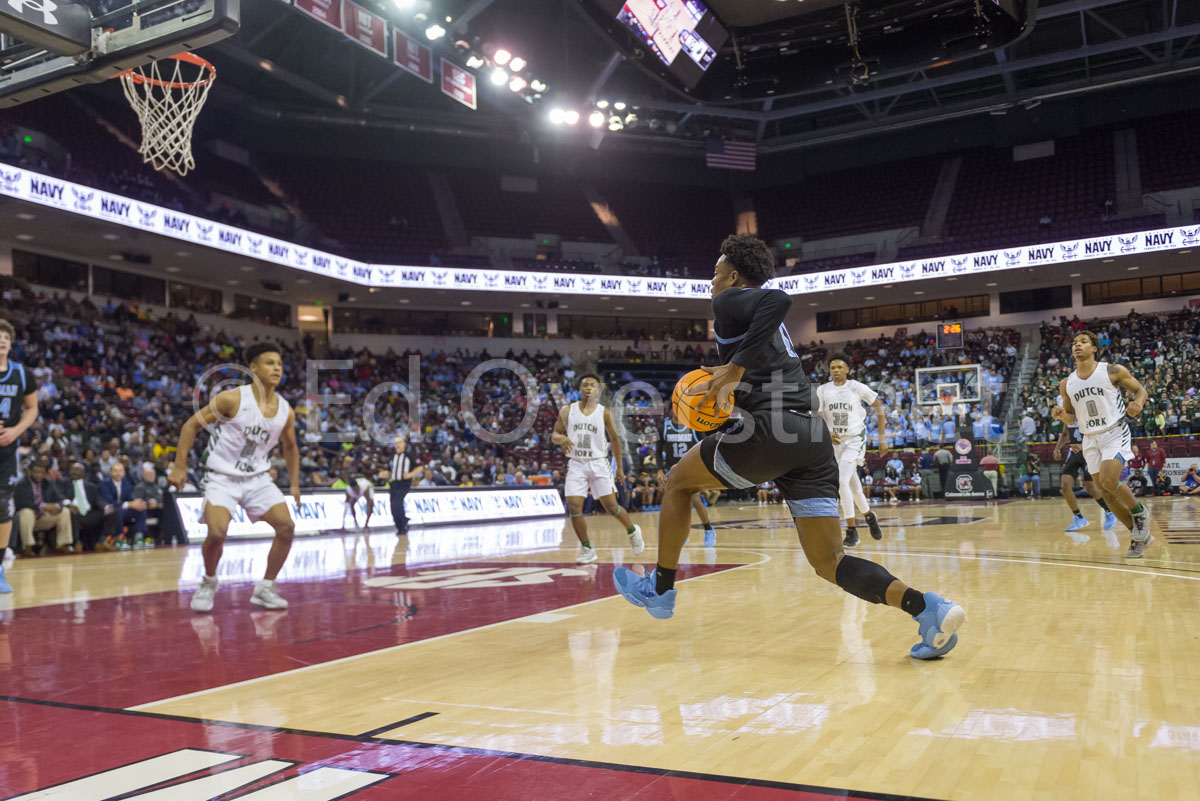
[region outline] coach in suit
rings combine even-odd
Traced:
[[[68,479],[60,480],[60,490],[64,503],[70,514],[74,540],[85,550],[94,550],[97,542],[103,532],[104,514],[104,502],[100,496],[98,486],[87,479],[86,469],[82,463],[76,462],[70,466]]]
[[[421,472],[421,468],[414,466],[411,458],[407,452],[407,441],[403,436],[397,435],[394,440],[394,453],[391,459],[389,475],[390,479],[389,485],[390,503],[397,534],[401,535],[407,533],[408,523],[404,506],[405,498],[411,488],[412,478]]]
[[[17,526],[21,541],[22,557],[31,557],[35,555],[35,532],[53,530],[56,534],[53,547],[47,534],[43,552],[48,553],[53,549],[60,553],[71,553],[72,534],[70,516],[63,504],[59,489],[54,482],[47,479],[45,465],[36,462],[30,469],[29,474],[21,479],[13,488],[13,504],[16,511]]]
[[[147,523],[146,501],[134,498],[134,486],[126,475],[124,464],[118,461],[113,463],[110,468],[110,476],[102,481],[99,488],[100,496],[105,505],[104,534],[116,538],[122,534],[126,525],[133,525],[135,534],[140,537],[145,535]],[[111,543],[104,542],[97,545],[97,550],[115,550]]]

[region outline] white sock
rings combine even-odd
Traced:
[[[274,584],[274,580],[263,579],[257,582],[258,586],[266,588],[272,588]]]

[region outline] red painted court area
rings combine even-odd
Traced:
[[[743,779],[436,746],[372,738],[280,730],[236,724],[193,721],[153,715],[6,699],[0,699],[0,722],[13,737],[0,744],[0,798],[14,798],[41,790],[37,797],[49,801],[94,801],[137,792],[136,798],[164,799],[227,797],[251,801],[292,798],[308,801],[411,799],[438,799],[442,801],[542,801],[546,799],[589,798],[629,801],[816,801],[886,799],[901,801],[911,797],[853,793]]]
[[[288,582],[279,585],[291,605],[286,611],[265,611],[248,603],[252,583],[222,584],[212,614],[196,614],[189,608],[191,590],[58,604],[13,610],[0,626],[0,685],[6,695],[111,707],[128,707],[345,657],[461,631],[612,596],[611,568],[526,562],[471,562],[468,566],[400,567],[352,571],[332,579]],[[737,565],[694,565],[681,572],[681,578],[725,570]],[[426,588],[395,588],[407,580]],[[474,585],[447,590],[448,583]]]

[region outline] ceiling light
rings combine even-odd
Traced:
[[[472,54],[466,59],[466,67],[473,69],[477,69],[481,67],[486,63],[484,59],[478,55]]]
[[[1140,266],[1135,266],[1127,267],[1127,271],[1135,271],[1140,269]]]
[[[347,301],[352,303],[357,301],[357,299],[355,296],[351,296],[347,298]]]
[[[490,75],[490,80],[493,85],[501,86],[508,82],[508,74],[504,69],[495,68]]]
[[[624,127],[624,122],[618,115],[612,115],[608,121],[608,130],[614,132],[621,131]]]
[[[520,92],[527,86],[527,82],[519,76],[514,76],[508,84],[509,89],[514,92]]]
[[[293,281],[298,284],[306,284],[310,283],[310,280],[306,278],[298,278]]]
[[[609,107],[609,103],[606,99],[602,99],[596,102],[596,107],[599,109],[606,109]]]
[[[237,279],[229,279],[225,282],[229,285],[237,285],[241,282]]]
[[[371,287],[367,289],[369,294],[373,294],[379,291],[379,289],[375,287]]]
[[[1081,273],[1072,273],[1068,276],[1071,277],[1081,277]]]
[[[626,109],[626,103],[622,101],[618,101],[613,104],[614,110],[618,111],[622,111]]]
[[[995,282],[988,282],[986,285],[986,286],[991,287],[997,286],[997,283]]]
[[[509,65],[510,69],[515,72],[519,72],[524,69],[527,63],[524,59],[518,57],[512,59]]]
[[[177,273],[181,271],[181,268],[177,266],[170,266],[166,268],[167,272],[173,273]]]
[[[530,308],[532,304],[527,303],[523,303],[519,305],[522,308]]]
[[[418,22],[423,22],[428,19],[428,15],[424,12],[419,12],[414,15],[414,20]]]
[[[407,10],[411,8],[414,4],[414,0],[393,0],[395,5],[397,9],[402,10]]]
[[[446,31],[441,25],[434,23],[436,24],[430,26],[425,30],[425,34],[428,39],[432,41],[435,41],[441,38],[445,35]]]
[[[537,79],[533,79],[530,84],[530,88],[535,92],[539,93],[543,93],[548,89],[547,84]]]
[[[917,290],[919,291],[914,291],[914,295],[923,295],[926,293],[923,291]]]
[[[402,298],[398,301],[402,304],[406,304],[410,303],[410,299],[408,298]]]
[[[117,240],[121,237],[117,234],[113,233],[107,233],[102,235],[102,238],[110,241]]]
[[[23,241],[29,241],[33,239],[33,235],[24,233],[16,235],[16,238]]]
[[[263,59],[259,63],[260,68],[267,72],[271,72],[275,69],[273,63],[267,60]]]
[[[875,298],[875,296],[865,296],[864,300],[874,300]]]
[[[946,280],[949,281],[956,281],[957,279],[957,277],[947,277]]]
[[[561,304],[560,302],[559,308],[562,309],[567,309],[570,307],[566,304]]]
[[[1110,263],[1116,260],[1112,259],[1105,259],[1101,262],[1104,263]]]
[[[35,219],[35,215],[27,212],[22,212],[15,215],[18,219],[29,221]]]
[[[191,251],[176,251],[176,256],[181,257],[187,257],[191,255]]]
[[[669,313],[675,313],[679,311],[678,308],[670,308],[666,310]]]
[[[569,125],[575,125],[579,122],[580,116],[579,112],[572,109],[564,112],[563,119],[564,122]]]
[[[246,272],[251,272],[256,268],[252,265],[242,265],[240,268],[241,271]]]
[[[463,300],[465,301],[460,301],[460,305],[465,306],[469,306],[471,305],[471,301]]]
[[[493,60],[497,65],[502,66],[506,65],[512,58],[512,54],[508,51],[504,49],[498,49],[493,56]]]
[[[818,305],[819,304],[815,302],[811,302],[808,304],[810,307],[814,307]]]
[[[452,23],[452,17],[450,16],[446,16],[444,21],[448,24]]]
[[[616,311],[623,311],[625,307],[621,306],[617,306],[613,308]]]
[[[565,118],[565,112],[560,108],[554,108],[549,111],[548,116],[550,122],[554,124],[562,124]]]
[[[604,113],[598,110],[595,110],[589,115],[588,120],[589,125],[594,128],[600,128],[605,124],[606,120]]]

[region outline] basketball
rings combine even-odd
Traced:
[[[696,369],[682,376],[675,386],[672,398],[672,405],[679,420],[685,425],[695,431],[704,432],[714,431],[728,419],[733,407],[733,392],[729,392],[729,398],[719,406],[713,400],[701,407],[696,406],[704,395],[704,391],[696,391],[691,388],[708,381],[712,374],[700,369]]]

